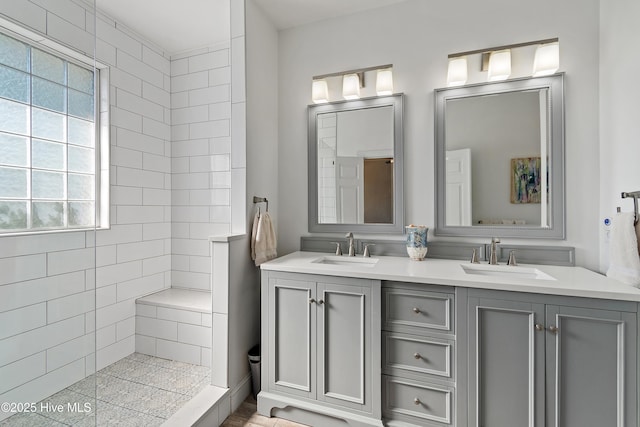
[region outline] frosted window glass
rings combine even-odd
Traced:
[[[0,201],[0,229],[27,229],[27,201]]]
[[[34,139],[32,142],[32,167],[37,168],[61,170],[64,170],[65,146],[64,144],[56,143]]]
[[[26,135],[28,135],[29,106],[6,100],[0,98],[0,131],[4,131]]]
[[[0,133],[0,164],[19,166],[28,166],[27,149],[28,139],[25,137],[18,136]]]
[[[97,153],[95,87],[99,73],[95,68],[68,61],[63,54],[0,33],[0,235],[13,231],[58,229],[68,227],[89,227],[95,225],[96,209],[96,169]]]
[[[69,226],[86,226],[93,225],[95,216],[94,209],[94,202],[69,202]]]
[[[64,60],[55,56],[40,50],[32,48],[32,74],[36,75],[51,81],[62,84],[66,84],[66,68]]]
[[[36,199],[64,199],[64,173],[49,172],[33,170],[32,173],[32,197]]]
[[[64,142],[65,140],[65,124],[66,120],[64,115],[35,108],[32,108],[32,136],[42,138]]]
[[[63,202],[32,202],[32,218],[33,228],[58,228],[64,226],[64,206]]]
[[[63,113],[66,112],[66,89],[64,86],[35,77],[33,77],[32,82],[33,92],[32,97],[33,97],[32,101],[33,105],[45,108]]]
[[[29,46],[15,39],[0,33],[0,63],[4,64],[23,71],[29,71]]]
[[[0,167],[0,197],[11,198],[25,198],[28,196],[27,191],[27,169],[10,168]]]
[[[69,62],[68,67],[68,86],[72,88],[89,94],[93,94],[94,90],[93,81],[94,76],[92,71],[78,66]]]
[[[94,200],[94,177],[90,175],[68,174],[68,199],[73,200]]]
[[[26,103],[29,103],[30,99],[29,74],[11,68],[0,66],[0,97],[7,98]]]
[[[78,119],[72,117],[68,117],[68,143],[90,147],[94,147],[95,136],[94,123]]]
[[[68,114],[84,119],[93,120],[94,114],[94,107],[93,96],[72,89],[68,89]]]
[[[76,172],[93,173],[95,169],[95,158],[93,149],[82,148],[69,145],[68,148],[68,170],[71,172]]]

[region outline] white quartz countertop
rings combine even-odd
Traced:
[[[519,264],[515,267],[500,265],[496,267],[484,264],[471,264],[467,261],[458,260],[428,259],[421,261],[414,261],[406,257],[382,256],[368,259],[343,256],[339,258],[326,253],[308,252],[295,252],[260,265],[263,270],[301,273],[358,278],[431,284],[486,289],[605,299],[640,302],[640,289],[622,283],[581,267],[571,267]],[[514,277],[520,272],[529,273],[533,271],[538,272],[542,279]],[[478,267],[482,274],[473,274],[465,272],[463,265],[468,268]],[[339,264],[326,264],[319,262],[324,257]],[[375,265],[359,263],[370,259]],[[496,275],[486,269],[498,271]]]

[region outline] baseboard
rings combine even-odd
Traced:
[[[249,373],[241,380],[237,386],[232,389],[231,394],[231,413],[235,412],[238,408],[246,399],[251,393],[252,387],[251,374]]]

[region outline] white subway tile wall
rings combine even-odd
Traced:
[[[231,231],[230,200],[231,145],[229,141],[231,136],[231,80],[230,45],[226,43],[173,56],[171,62],[171,160],[172,276],[172,286],[191,289],[210,290],[211,270],[209,235],[227,234]],[[173,343],[156,343],[157,351],[169,354],[188,354],[194,364],[196,351],[184,341],[180,345]],[[198,349],[198,359],[202,355]]]
[[[92,57],[94,31],[97,35],[96,48],[97,61],[110,66],[111,229],[102,231],[6,237],[0,237],[0,401],[38,401],[136,351],[208,366],[212,361],[211,325],[221,326],[220,319],[213,321],[212,314],[138,304],[136,316],[136,298],[171,287],[210,291],[212,267],[208,236],[246,231],[246,144],[245,139],[244,40],[241,34],[222,44],[170,56],[100,12],[94,25],[92,13],[75,1],[12,0],[0,2],[0,16]],[[0,421],[11,414],[0,413]]]

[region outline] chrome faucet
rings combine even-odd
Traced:
[[[355,256],[355,250],[354,241],[354,237],[352,232],[348,232],[345,237],[347,238],[349,246],[348,252],[348,256]]]
[[[498,264],[497,259],[497,244],[501,242],[499,238],[492,238],[491,240],[490,249],[490,253],[489,264],[493,265],[497,265]]]

